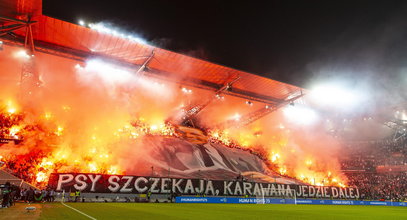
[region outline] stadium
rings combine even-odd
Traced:
[[[5,0],[0,2],[0,190],[1,200],[0,219],[220,219],[270,219],[402,219],[407,217],[407,108],[403,89],[392,104],[366,110],[360,103],[368,103],[368,92],[354,92],[342,83],[327,83],[307,89],[161,48],[135,34],[105,22],[90,23],[80,20],[75,24],[45,15],[42,11],[42,0]]]

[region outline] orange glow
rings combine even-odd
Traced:
[[[13,125],[9,130],[9,135],[15,137],[17,137],[17,133],[20,131],[21,127],[22,126],[17,125]]]
[[[301,162],[301,164],[295,165],[290,161],[289,157],[296,158],[293,154],[297,153],[295,149],[287,149],[286,146],[289,145],[289,140],[285,136],[281,136],[273,141],[275,144],[269,149],[274,151],[269,152],[268,161],[278,168],[274,168],[278,173],[282,175],[294,177],[308,184],[320,186],[327,186],[331,185],[336,186],[345,186],[346,180],[339,171],[334,172],[330,170],[328,171],[324,171],[325,167],[317,165],[318,158],[309,158]],[[221,131],[219,130],[215,130],[208,133],[212,141],[219,142],[232,147],[237,146],[241,148],[254,148],[251,145],[256,143],[254,138],[251,139],[249,135],[240,129],[239,134],[236,136],[228,130]]]
[[[287,169],[285,167],[281,167],[279,168],[279,172],[281,175],[285,175],[287,173]]]
[[[307,166],[311,166],[313,163],[313,161],[309,159],[310,160],[306,160],[305,163]]]
[[[46,120],[50,120],[52,116],[52,113],[48,112],[47,111],[44,115],[44,117]]]
[[[61,125],[56,125],[58,119],[58,115],[51,112],[47,112],[41,116],[46,122],[45,127],[53,128],[51,133],[60,139],[55,141],[60,142],[59,146],[47,153],[40,163],[33,167],[31,171],[35,173],[34,184],[41,185],[45,184],[50,173],[57,171],[62,172],[70,172],[68,171],[114,174],[124,174],[125,170],[115,163],[115,157],[112,156],[112,150],[107,143],[113,143],[124,138],[136,141],[142,136],[149,135],[172,136],[177,136],[174,126],[154,118],[139,117],[131,123],[126,123],[119,125],[108,120],[106,125],[100,124],[96,124],[90,127],[89,132],[85,132],[75,136],[80,137],[89,133],[88,142],[83,142],[82,149],[85,149],[81,155],[76,154],[69,146],[69,141],[64,144],[64,139],[69,137],[74,130]],[[276,172],[282,175],[294,177],[306,183],[320,186],[327,185],[346,186],[341,177],[330,170],[325,172],[320,170],[314,161],[315,159],[307,159],[302,163],[306,166],[293,167],[288,158],[297,151],[293,148],[286,148],[290,143],[288,138],[284,135],[277,136],[271,138],[268,161],[273,165]],[[258,141],[266,137],[263,136],[260,128],[256,126],[255,131],[247,130],[241,130],[237,136],[236,131],[227,129],[223,130],[214,129],[208,132],[211,141],[218,142],[231,147],[237,147],[245,149],[255,148],[252,146]],[[13,125],[9,130],[10,136],[16,136],[26,125]],[[112,133],[108,135],[102,127],[109,125]],[[69,108],[61,108],[64,112]]]
[[[70,106],[64,105],[63,104],[62,108],[65,112],[66,110],[66,112],[71,110]]]
[[[280,154],[278,153],[272,153],[271,160],[271,162],[275,163],[280,157]]]
[[[242,116],[238,113],[235,113],[231,118],[236,121],[239,121],[241,117]]]
[[[9,101],[8,100],[6,104],[7,112],[10,114],[16,114],[17,112],[17,106],[15,106],[14,102],[10,100]]]
[[[64,129],[62,128],[64,127],[58,126],[56,132],[55,130],[55,134],[58,136],[61,136],[63,132]]]
[[[46,173],[40,171],[40,173],[39,171],[36,175],[36,180],[39,184],[40,183],[44,182],[47,178],[47,177]]]
[[[129,172],[138,172],[134,164],[146,151],[151,146],[142,142],[152,136],[158,136],[165,142],[168,137],[183,137],[176,122],[168,122],[168,118],[179,114],[180,105],[189,107],[193,103],[201,103],[214,96],[213,92],[194,87],[193,93],[191,89],[180,89],[178,85],[169,83],[164,86],[158,85],[146,77],[133,78],[135,74],[122,74],[122,79],[118,76],[102,73],[100,69],[88,71],[85,64],[80,68],[74,68],[76,62],[39,53],[36,57],[37,64],[42,71],[45,87],[40,97],[33,103],[16,99],[19,89],[15,84],[0,88],[0,115],[11,123],[5,130],[6,134],[22,140],[20,144],[9,143],[0,147],[0,159],[6,162],[11,161],[19,167],[15,170],[24,168],[27,175],[24,180],[39,186],[45,186],[48,176],[54,172],[89,172],[111,174],[125,174]],[[215,100],[194,118],[199,126],[202,124],[203,142],[220,143],[228,147],[246,151],[258,156],[272,172],[297,179],[309,184],[346,186],[346,179],[340,172],[335,151],[336,141],[316,132],[318,128],[303,129],[293,126],[282,117],[282,112],[277,111],[247,126],[220,129],[213,126],[229,120],[237,124],[245,121],[244,116],[264,104],[255,102],[249,106],[241,99],[226,94],[221,94],[222,100]],[[19,79],[21,68],[9,62],[0,62],[0,68],[13,70],[6,73],[8,78]],[[174,147],[168,144],[170,150]],[[30,160],[30,164],[25,163]]]
[[[12,114],[16,113],[16,109],[14,108],[8,108],[7,111],[8,113]]]

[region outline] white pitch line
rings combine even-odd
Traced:
[[[95,218],[90,216],[83,212],[68,205],[67,205],[63,202],[61,202],[61,204],[79,213],[93,220],[98,220]]]

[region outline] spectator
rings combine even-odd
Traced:
[[[11,186],[9,182],[6,182],[5,185],[4,189],[2,191],[3,196],[2,205],[1,203],[2,208],[8,208],[10,205],[11,190]]]

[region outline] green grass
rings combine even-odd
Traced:
[[[339,219],[343,220],[354,219],[407,219],[407,207],[401,207],[363,206],[342,206],[320,205],[271,205],[239,204],[161,204],[152,203],[148,204],[144,203],[66,203],[69,205],[97,219],[195,219],[219,219],[223,220],[228,219],[311,219]],[[0,219],[90,219],[75,211],[66,207],[59,203],[43,204],[35,204],[38,210],[33,213],[28,213],[23,209],[28,205],[24,204],[18,204],[12,208],[0,210]]]

